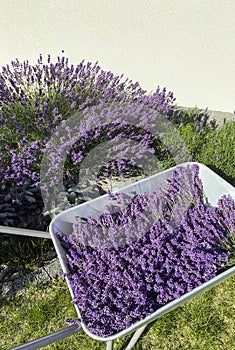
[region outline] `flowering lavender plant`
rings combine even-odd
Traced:
[[[2,69],[0,73],[0,184],[4,201],[18,207],[28,203],[39,202],[41,207],[42,198],[38,201],[38,191],[34,192],[33,187],[41,187],[40,170],[41,160],[50,143],[51,136],[73,115],[90,107],[102,108],[104,104],[116,104],[123,105],[127,102],[154,109],[156,118],[156,112],[168,115],[175,100],[172,93],[158,87],[155,92],[149,95],[137,84],[122,76],[115,76],[112,72],[102,70],[98,63],[82,62],[75,66],[70,64],[67,58],[59,56],[57,62],[53,63],[49,54],[45,62],[41,54],[36,64],[32,65],[27,61],[21,62],[17,59]],[[116,122],[115,114],[111,115],[109,124],[102,125],[97,113],[93,119],[93,127],[89,129],[80,129],[81,137],[68,154],[64,169],[64,192],[71,205],[77,204],[80,199],[81,189],[75,188],[77,184],[77,177],[81,163],[92,148],[103,142],[105,138],[109,139],[116,136],[120,130],[134,139],[141,138],[145,139],[147,135],[139,130],[130,130]],[[133,164],[126,166],[127,160],[120,159],[119,164],[109,164],[109,176],[111,168],[113,172],[128,172]],[[100,171],[103,177],[107,176],[107,167]],[[13,218],[13,225],[18,226],[17,218]],[[21,190],[27,185],[29,194]],[[47,222],[42,224],[41,230],[45,230]],[[149,120],[145,120],[148,126]],[[30,193],[36,194],[31,197]],[[140,171],[135,167],[135,171]]]
[[[110,336],[128,327],[149,315],[165,304],[179,297],[214,277],[231,262],[235,249],[234,240],[235,224],[235,205],[232,199],[227,196],[221,197],[216,208],[211,207],[204,194],[198,166],[194,164],[192,167],[178,167],[166,184],[151,194],[135,195],[115,194],[109,193],[111,204],[96,218],[77,218],[74,223],[72,235],[67,236],[59,232],[57,234],[67,256],[69,274],[67,274],[74,296],[73,302],[77,304],[83,320],[90,331],[101,336]]]
[[[17,60],[11,62],[11,66],[2,67],[0,75],[0,124],[1,128],[0,137],[0,180],[2,184],[10,182],[22,186],[27,179],[32,179],[32,185],[39,186],[39,166],[42,155],[50,137],[60,123],[68,118],[77,111],[81,111],[87,107],[109,102],[116,102],[123,103],[127,101],[137,102],[148,106],[163,113],[167,113],[174,99],[172,93],[167,94],[165,87],[161,92],[160,87],[150,96],[137,84],[128,79],[123,80],[123,75],[117,76],[110,72],[103,71],[97,62],[93,65],[83,61],[77,66],[69,65],[68,59],[64,57],[58,57],[57,63],[53,64],[48,54],[47,63],[44,63],[41,55],[36,65],[30,65],[28,61],[21,63]],[[84,135],[86,144],[97,140],[100,135],[99,124],[96,124],[99,130],[91,130],[89,135]],[[78,155],[74,156],[72,151],[72,158],[78,160]],[[85,157],[80,154],[80,161]]]

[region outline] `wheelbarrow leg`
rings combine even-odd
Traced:
[[[125,349],[126,350],[131,350],[134,346],[147,326],[147,324],[145,325],[140,328],[136,330],[129,343]]]
[[[113,346],[114,342],[112,339],[111,341],[107,341],[106,350],[113,350]]]

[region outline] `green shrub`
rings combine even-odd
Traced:
[[[186,116],[181,113],[182,120],[187,122],[179,127],[180,132],[187,147],[190,151],[192,156],[192,160],[205,164],[207,166],[233,185],[235,185],[235,122],[233,121],[228,122],[220,128],[216,127],[215,122],[205,123],[199,130],[198,127],[197,122],[190,120],[190,113],[185,110]]]
[[[227,181],[231,183],[235,187],[235,121],[230,121],[223,125],[220,129],[209,132],[206,137],[198,155],[197,155],[196,159],[200,162],[208,166]]]
[[[198,161],[197,157],[205,142],[205,139],[211,131],[216,129],[217,125],[215,120],[209,120],[210,114],[205,110],[201,110],[196,107],[194,108],[179,108],[175,107],[172,112],[171,119],[174,124],[179,127],[179,133],[183,140],[191,156],[191,160]]]

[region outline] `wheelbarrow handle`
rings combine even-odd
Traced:
[[[59,340],[63,339],[81,331],[81,327],[77,325],[73,325],[64,329],[51,334],[37,339],[17,347],[10,349],[11,350],[35,350],[46,346]]]
[[[24,236],[29,236],[43,238],[51,239],[51,236],[49,232],[40,231],[27,229],[19,228],[4,226],[0,226],[0,233],[12,234]]]

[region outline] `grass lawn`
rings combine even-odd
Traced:
[[[163,350],[189,349],[202,350],[230,350],[235,349],[235,309],[234,298],[235,276],[229,279],[218,286],[194,299],[174,311],[151,324],[143,334],[134,349],[137,350],[143,349],[144,350],[154,349]],[[16,346],[58,330],[66,326],[64,319],[76,316],[65,281],[60,278],[51,282],[50,285],[43,285],[39,286],[32,284],[26,292],[9,299],[0,299],[0,350],[8,350],[12,347]],[[91,339],[82,332],[44,348],[47,350],[92,350],[105,349],[105,344],[99,342]],[[130,335],[115,342],[114,350],[122,350]]]

